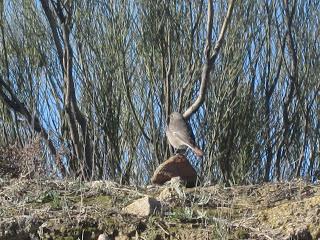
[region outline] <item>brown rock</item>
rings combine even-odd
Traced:
[[[123,207],[123,212],[127,213],[128,214],[136,215],[142,217],[148,216],[160,211],[161,209],[161,205],[160,201],[159,201],[154,198],[148,197],[149,196],[141,198],[140,198],[124,208]]]
[[[171,157],[161,164],[158,167],[155,171],[151,181],[153,184],[157,184],[161,185],[168,181],[172,178],[176,177],[180,177],[182,180],[186,182],[186,186],[189,187],[193,187],[196,185],[197,175],[196,171],[194,169],[188,160],[184,155],[180,154]]]

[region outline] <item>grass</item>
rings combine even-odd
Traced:
[[[32,234],[41,235],[42,239],[96,239],[100,233],[106,233],[112,240],[116,236],[133,236],[137,234],[143,239],[244,239],[249,238],[259,239],[296,237],[307,232],[315,239],[320,236],[320,187],[301,181],[286,183],[270,184],[247,186],[235,186],[227,188],[218,185],[188,189],[182,186],[169,186],[140,189],[128,186],[123,186],[110,182],[84,182],[40,180],[23,180],[19,181],[10,181],[1,184],[0,195],[0,214],[1,218],[0,239],[16,239]],[[157,197],[161,196],[163,207],[161,214],[143,218],[124,214],[121,209],[136,199],[147,195]],[[9,229],[4,237],[4,228]]]

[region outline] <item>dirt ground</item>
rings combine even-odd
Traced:
[[[130,186],[124,186],[111,182],[87,182],[40,180],[12,180],[0,182],[0,239],[6,240],[21,239],[62,239],[66,240],[77,239],[97,239],[100,234],[104,233],[108,239],[122,240],[127,239],[280,239],[320,239],[320,185],[307,183],[301,180],[291,182],[244,186],[223,187],[219,185],[191,188],[186,188],[178,183],[169,183],[164,186],[148,186],[141,188]],[[149,196],[161,200],[162,208],[160,212],[147,217],[140,217],[126,214],[121,210],[135,200],[145,196]]]

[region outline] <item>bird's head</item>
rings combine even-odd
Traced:
[[[183,115],[181,113],[177,112],[172,112],[170,115],[170,120],[178,120],[183,119]]]

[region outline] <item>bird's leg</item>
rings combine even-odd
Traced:
[[[179,149],[174,148],[173,153],[175,155],[177,155],[179,150]]]
[[[182,156],[184,154],[186,150],[184,149],[175,149],[175,155],[181,154]]]

